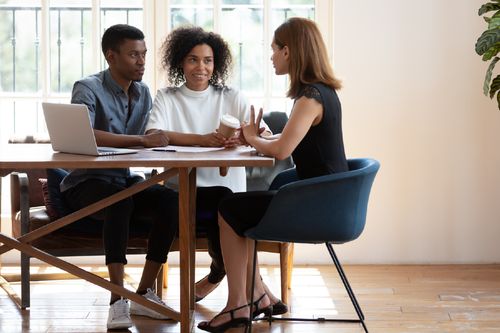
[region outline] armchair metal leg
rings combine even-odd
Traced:
[[[365,332],[369,333],[368,332],[367,328],[364,322],[365,317],[358,302],[345,274],[341,265],[335,253],[331,244],[329,243],[325,243],[331,257],[334,263],[342,281],[344,285],[354,307],[359,318],[359,320],[363,327]]]
[[[30,307],[30,257],[24,254],[21,254],[21,303],[20,305],[22,309],[26,309],[26,308]]]
[[[343,283],[355,309],[359,319],[327,319],[322,317],[316,318],[301,318],[279,317],[264,317],[253,320],[267,320],[271,322],[274,321],[305,321],[328,322],[343,322],[360,323],[364,329],[365,333],[368,333],[368,330],[364,322],[364,315],[351,288],[346,276],[338,259],[335,253],[331,244],[326,243],[327,248],[334,263],[341,279]],[[252,280],[251,299],[253,299],[253,293],[255,280],[256,264],[256,253],[254,253],[254,256]],[[252,331],[252,311],[250,311],[250,325],[248,326],[249,330],[248,333]],[[257,246],[257,241],[255,241],[255,250]]]

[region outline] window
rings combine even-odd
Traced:
[[[297,0],[127,0],[0,0],[0,109],[2,120],[0,127],[0,139],[3,143],[14,133],[46,133],[40,105],[41,101],[69,102],[73,82],[79,78],[99,71],[107,67],[100,50],[100,37],[106,28],[117,23],[128,23],[144,31],[148,48],[147,71],[144,78],[153,93],[167,82],[161,70],[157,52],[168,32],[182,24],[193,24],[221,34],[230,44],[234,60],[233,71],[229,84],[239,88],[257,106],[264,106],[265,110],[287,110],[291,107],[284,96],[287,86],[286,77],[276,77],[273,73],[270,58],[270,47],[273,30],[288,17],[299,16],[315,19],[321,26],[328,28],[333,6],[331,1]],[[330,36],[330,31],[323,30],[324,37]],[[316,16],[325,18],[321,23]]]

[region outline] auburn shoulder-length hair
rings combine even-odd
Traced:
[[[291,98],[296,98],[304,85],[314,83],[322,83],[336,90],[341,89],[341,82],[334,76],[331,64],[330,64],[326,47],[320,32],[316,24],[312,20],[295,17],[287,20],[276,29],[274,33],[274,43],[281,48],[287,46],[289,50],[289,68],[290,84],[287,96]]]

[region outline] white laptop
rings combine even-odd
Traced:
[[[53,150],[65,153],[99,156],[121,154],[127,154],[136,153],[138,150],[122,148],[97,147],[88,109],[86,105],[82,104],[68,104],[42,103],[43,111]]]

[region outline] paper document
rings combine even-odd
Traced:
[[[200,153],[214,151],[223,150],[226,148],[222,147],[209,147],[187,146],[183,146],[169,145],[165,147],[159,147],[151,148],[150,150],[156,151],[171,152],[181,152],[196,153]]]

